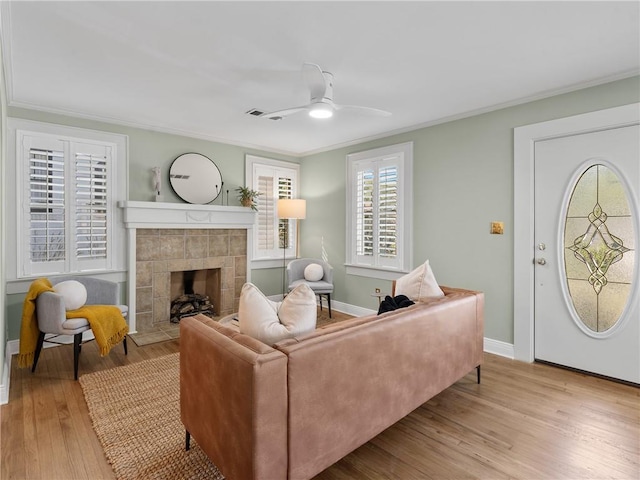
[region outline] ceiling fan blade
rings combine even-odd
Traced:
[[[282,118],[299,112],[307,109],[309,106],[301,106],[297,107],[291,108],[272,112],[264,113],[258,116],[261,118],[265,118],[274,120],[278,120]]]
[[[325,95],[327,87],[325,75],[319,65],[310,63],[303,63],[303,75],[310,90],[310,97],[312,100],[317,99],[322,99]]]
[[[352,105],[337,105],[336,103],[335,108],[337,110],[349,110],[366,114],[371,115],[384,117],[391,116],[393,113],[383,110],[374,108]]]

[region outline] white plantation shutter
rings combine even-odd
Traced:
[[[397,193],[398,179],[398,169],[397,165],[380,168],[378,179],[378,203],[379,207],[378,224],[378,249],[380,257],[387,257],[392,258],[397,255],[397,213],[398,197]]]
[[[374,234],[374,177],[375,171],[371,168],[365,168],[356,171],[356,200],[355,204],[356,216],[356,251],[358,256],[373,256],[374,252],[373,244]]]
[[[279,248],[291,249],[295,243],[291,240],[294,240],[295,236],[294,232],[291,231],[291,223],[289,219],[279,219],[278,229],[279,235]],[[278,199],[289,199],[293,198],[292,191],[293,193],[293,179],[285,173],[281,172],[277,172],[278,189],[277,196]],[[288,245],[284,245],[286,241]]]
[[[86,268],[98,268],[106,260],[108,255],[109,193],[109,177],[110,149],[101,146],[81,144],[76,144],[74,177],[75,181],[74,223],[75,231],[75,258]]]
[[[347,155],[349,189],[347,207],[348,226],[347,231],[348,254],[347,265],[375,269],[406,271],[410,265],[410,225],[406,222],[410,219],[411,195],[410,175],[412,160],[412,144],[404,144],[397,146],[389,147]]]
[[[31,136],[21,132],[25,187],[22,194],[23,215],[19,248],[22,261],[21,276],[102,270],[106,270],[111,266],[110,249],[111,230],[110,225],[112,158],[113,146],[80,142],[48,136]]]
[[[285,237],[288,241],[286,253],[287,257],[291,256],[295,249],[297,232],[295,223],[288,220],[282,220],[277,217],[277,199],[296,198],[299,167],[295,164],[247,155],[247,185],[251,185],[252,189],[261,193],[257,200],[257,217],[256,234],[257,238],[254,244],[253,260],[277,259],[282,261]]]
[[[274,227],[276,212],[276,201],[273,196],[274,180],[273,176],[266,176],[262,175],[258,177],[256,190],[262,194],[257,198],[258,218],[257,248],[263,251],[272,250],[276,248],[275,240],[276,234]]]
[[[64,151],[38,148],[28,148],[28,205],[29,209],[28,222],[29,256],[30,261],[34,263],[48,263],[49,267],[45,270],[57,270],[64,264],[66,251],[65,192]]]

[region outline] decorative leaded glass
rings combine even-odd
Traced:
[[[568,206],[564,232],[565,244],[564,264],[567,283],[575,311],[584,325],[593,332],[604,332],[614,326],[620,318],[629,299],[635,262],[634,227],[629,201],[623,185],[613,171],[603,165],[593,165],[582,174],[574,187]]]

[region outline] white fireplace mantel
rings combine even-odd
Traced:
[[[248,282],[252,279],[250,270],[253,238],[253,230],[256,213],[250,207],[187,204],[158,202],[128,201],[118,202],[118,207],[123,208],[123,219],[128,235],[128,299],[130,306],[136,306],[136,246],[137,229],[243,229],[247,231],[247,267],[246,276]],[[132,307],[129,310],[129,325],[130,333],[136,333],[136,308]]]
[[[233,206],[201,205],[157,202],[125,201],[117,205],[124,210],[124,221],[126,229],[150,228],[229,228],[252,229],[255,221],[255,212],[248,207]]]

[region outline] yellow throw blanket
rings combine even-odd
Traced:
[[[95,339],[100,349],[100,356],[107,355],[112,347],[122,341],[128,332],[128,326],[118,306],[109,305],[85,305],[79,309],[67,311],[66,318],[86,318],[88,321],[94,334]]]
[[[128,326],[118,307],[109,305],[86,305],[78,309],[67,311],[66,318],[87,318],[99,347],[101,356],[108,354],[111,348],[123,340],[128,332]],[[32,282],[24,301],[21,325],[18,367],[30,367],[33,363],[39,332],[36,314],[35,300],[39,294],[48,291],[55,291],[48,279],[40,278]]]

